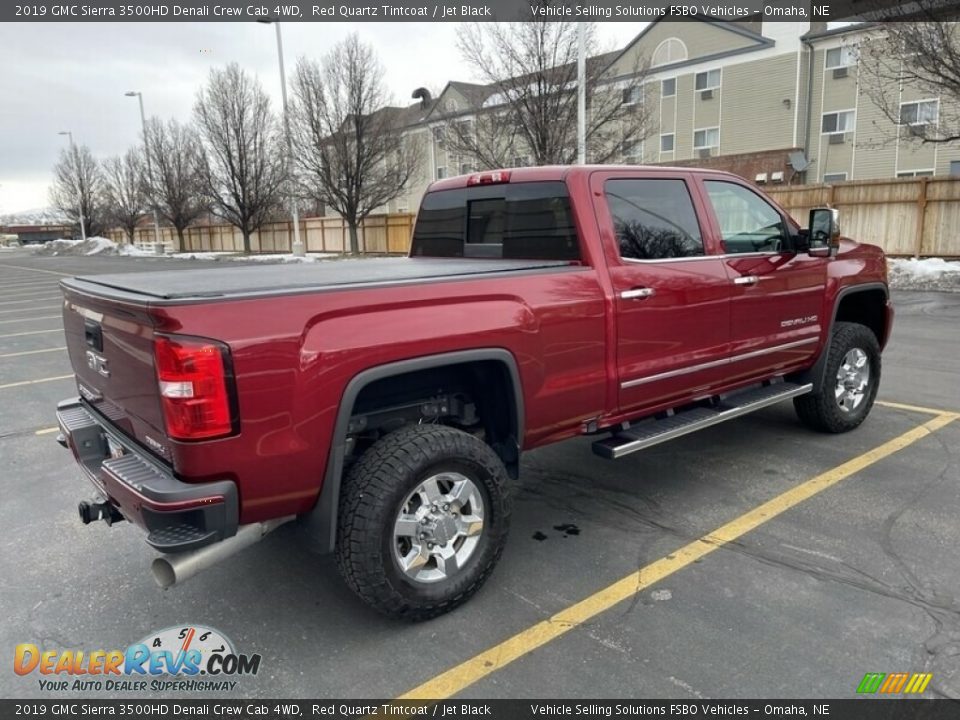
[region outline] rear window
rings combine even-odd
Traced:
[[[471,187],[430,193],[425,196],[418,214],[413,236],[411,254],[415,256],[446,257],[477,257],[564,260],[580,260],[580,250],[566,186],[563,182],[535,182]]]

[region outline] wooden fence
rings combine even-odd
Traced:
[[[879,245],[890,255],[926,257],[960,258],[960,177],[919,177],[882,180],[851,181],[833,184],[771,187],[764,189],[802,225],[806,225],[809,210],[815,207],[829,206],[839,209],[843,234],[854,239]]]
[[[414,214],[369,215],[360,227],[359,240],[361,253],[382,254],[405,254],[409,250]],[[315,217],[301,220],[301,238],[308,252],[338,253],[348,251],[350,246],[348,225],[339,217]],[[239,230],[229,224],[217,225],[199,225],[186,228],[182,252],[243,252],[243,238]],[[293,238],[293,221],[268,223],[251,237],[251,251],[255,253],[291,253]],[[150,224],[137,228],[135,245],[154,250],[154,227]],[[161,227],[161,241],[167,251],[176,251],[178,244],[177,232],[171,227]],[[118,243],[128,241],[124,230],[113,229],[107,232],[106,236]]]
[[[890,255],[960,258],[960,177],[920,177],[895,179],[851,181],[833,184],[764,187],[801,225],[806,225],[809,209],[829,205],[840,209],[842,230],[845,236],[879,245]],[[370,215],[360,228],[360,250],[364,253],[406,253],[409,247],[414,218],[413,214]],[[349,249],[349,236],[346,224],[340,217],[315,217],[301,220],[301,236],[308,252],[343,252]],[[242,235],[230,225],[205,225],[187,228],[183,251],[189,252],[243,252]],[[251,237],[251,250],[256,253],[289,253],[292,246],[292,222],[269,223]],[[137,230],[137,245],[153,248],[153,227],[145,226]],[[171,228],[161,228],[165,249],[177,248],[176,232]],[[118,229],[106,234],[116,242],[126,242],[125,234]]]

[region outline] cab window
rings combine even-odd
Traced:
[[[605,182],[605,192],[621,257],[630,260],[650,260],[700,256],[704,254],[704,247],[695,209],[685,181],[669,179],[612,179]]]
[[[722,238],[726,253],[778,252],[783,249],[787,235],[783,217],[776,209],[755,193],[739,184],[721,181],[707,180],[704,184],[720,228]]]

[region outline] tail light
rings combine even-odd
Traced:
[[[510,171],[493,171],[474,174],[468,177],[467,182],[468,186],[484,185],[508,183],[511,175]]]
[[[233,381],[229,350],[225,345],[210,340],[177,336],[156,336],[154,346],[158,381],[168,436],[182,440],[209,439],[228,435],[236,431],[236,415],[234,408]]]

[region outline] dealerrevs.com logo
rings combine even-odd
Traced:
[[[239,684],[233,677],[258,674],[262,657],[258,654],[238,654],[231,641],[215,629],[198,625],[173,626],[149,635],[125,649],[102,650],[46,649],[31,643],[17,644],[14,656],[14,672],[21,676],[40,675],[37,679],[40,691],[231,691]]]

